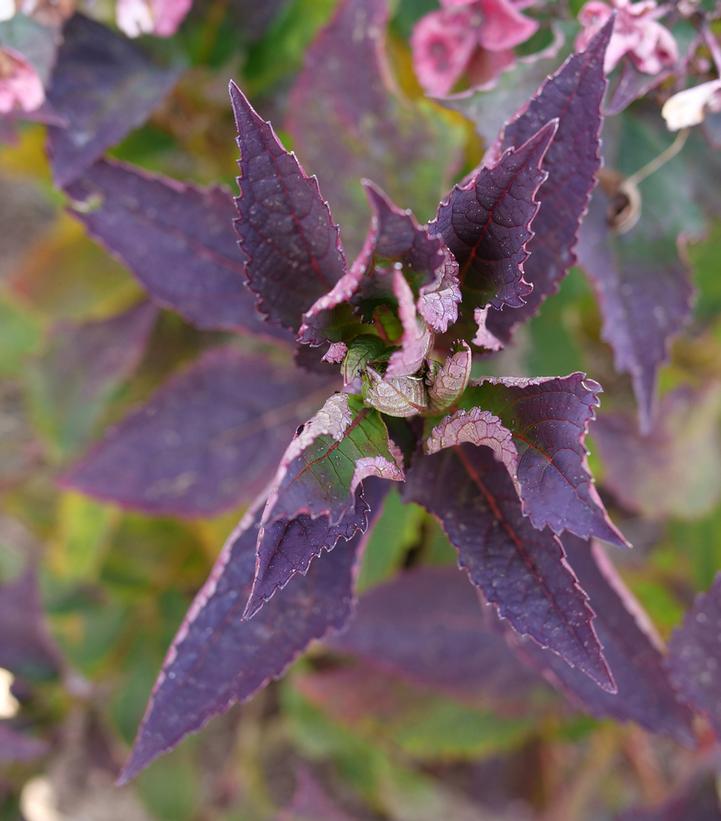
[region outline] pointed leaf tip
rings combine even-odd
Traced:
[[[372,476],[398,481],[404,480],[402,457],[390,439],[383,419],[376,411],[364,406],[359,398],[339,393],[331,396],[317,414],[301,428],[286,450],[270,489],[258,536],[254,582],[243,616],[249,619],[295,576],[306,574],[312,562],[324,552],[333,550],[340,541],[350,539],[366,529],[368,508],[362,490],[363,481]]]
[[[234,223],[240,249],[244,259],[248,287],[255,294],[259,311],[271,321],[294,331],[298,330],[304,313],[342,277],[346,270],[346,262],[341,245],[338,226],[333,222],[328,205],[321,195],[316,178],[307,176],[294,154],[283,147],[270,124],[257,113],[242,91],[231,81],[229,89],[237,132],[237,144],[240,151],[238,183],[239,195],[234,199],[238,216]]]
[[[600,386],[580,371],[565,377],[517,378],[486,378],[473,383],[464,397],[464,403],[493,412],[513,435],[518,454],[517,477],[524,513],[535,528],[549,527],[557,536],[566,530],[584,538],[593,536],[621,547],[629,547],[628,543],[609,518],[588,468],[585,438],[596,411]]]
[[[534,234],[532,224],[539,208],[538,192],[549,174],[540,168],[558,127],[556,119],[544,123],[524,141],[508,148],[493,165],[481,167],[467,183],[454,187],[448,197],[441,202],[435,218],[429,225],[429,232],[443,239],[458,263],[460,280],[465,299],[476,309],[491,305],[497,310],[522,307],[533,287],[524,277],[524,265],[529,255],[527,247]]]
[[[506,466],[497,461],[497,455],[488,447],[478,447],[465,443],[416,459],[409,470],[404,492],[406,499],[422,505],[438,518],[459,555],[459,564],[468,574],[471,581],[519,634],[529,636],[540,646],[551,650],[606,691],[611,692],[615,686],[593,625],[593,614],[586,595],[568,564],[560,540],[546,528],[537,531],[523,514],[518,496]]]
[[[572,54],[559,69],[546,78],[531,99],[522,105],[503,130],[493,153],[518,145],[533,135],[540,126],[558,117],[558,129],[544,159],[543,168],[549,174],[539,193],[540,206],[533,222],[534,237],[528,243],[529,258],[524,262],[524,277],[534,288],[525,298],[525,304],[512,310],[499,311],[492,305],[487,321],[489,331],[503,342],[508,342],[515,327],[532,317],[546,298],[553,294],[576,260],[575,251],[579,228],[586,212],[600,162],[601,106],[607,83],[604,72],[604,55],[613,29],[608,23],[596,36],[585,52]],[[573,187],[567,184],[573,178]]]
[[[313,564],[306,575],[298,577],[284,595],[275,597],[250,621],[241,620],[239,604],[247,597],[253,580],[256,542],[262,511],[262,501],[258,501],[229,538],[209,577],[197,595],[169,650],[151,695],[129,759],[119,777],[118,785],[126,784],[158,757],[172,749],[187,735],[200,729],[214,716],[226,712],[232,704],[245,701],[271,681],[281,676],[289,665],[311,642],[343,627],[351,613],[356,562],[363,547],[363,537],[359,535]],[[371,506],[371,518],[379,510],[387,488],[385,483],[371,480],[366,488]]]

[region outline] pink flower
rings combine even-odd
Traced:
[[[142,34],[152,34],[162,37],[172,36],[176,31],[189,11],[193,0],[118,0],[116,11],[117,24],[124,33],[131,37],[136,37]]]
[[[678,49],[673,36],[657,19],[663,12],[654,0],[642,0],[634,3],[629,0],[611,0],[612,5],[596,0],[590,0],[580,11],[578,18],[583,28],[576,41],[577,50],[583,50],[615,10],[617,15],[613,33],[606,55],[604,70],[609,74],[626,55],[640,72],[653,75],[678,61]]]
[[[6,48],[0,48],[0,113],[6,114],[15,111],[33,111],[40,107],[44,101],[45,95],[42,82],[38,74],[28,61],[20,54],[12,49]]]
[[[414,29],[411,41],[415,70],[421,84],[428,94],[440,96],[448,94],[464,72],[477,46],[477,42],[471,26],[471,15],[465,11],[454,13],[443,10],[430,13],[421,19]]]
[[[429,94],[441,96],[449,93],[464,74],[474,83],[487,82],[515,61],[512,48],[528,39],[538,29],[538,23],[520,13],[519,8],[527,4],[524,0],[441,0],[442,8],[423,17],[415,27],[411,40],[415,69],[422,86]]]

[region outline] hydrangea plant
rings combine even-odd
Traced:
[[[536,379],[471,377],[505,341],[487,322],[491,311],[501,317],[520,311],[527,317],[533,285],[524,277],[529,264],[543,265],[548,275],[561,278],[573,262],[573,249],[598,171],[604,59],[613,24],[611,20],[582,52],[570,57],[506,125],[486,161],[442,200],[433,219],[423,225],[370,181],[364,184],[373,215],[362,248],[352,263],[347,262],[339,230],[318,187],[233,82],[230,87],[240,154],[235,226],[241,257],[239,268],[256,305],[239,310],[222,298],[222,276],[205,283],[206,300],[193,293],[187,308],[220,326],[226,319],[267,325],[267,334],[295,340],[299,357],[320,372],[298,380],[326,386],[330,395],[313,415],[300,421],[271,482],[232,535],[173,643],[150,703],[125,779],[234,701],[244,700],[283,669],[309,642],[345,625],[351,607],[356,559],[388,482],[404,483],[404,498],[423,505],[440,520],[471,582],[513,628],[582,673],[601,691],[615,692],[616,685],[596,633],[587,596],[566,559],[561,534],[627,545],[610,520],[588,469],[584,439],[597,408],[600,386],[582,373]],[[193,253],[198,242],[223,265],[220,225],[229,203],[218,193],[178,188],[105,161],[67,186],[79,215],[91,231],[143,273],[143,256],[159,254],[158,216],[182,236]],[[64,478],[68,485],[100,496],[107,485],[151,496],[162,484],[150,439],[160,437],[163,465],[172,460],[166,447],[186,447],[184,428],[171,427],[183,403],[193,402],[193,380],[210,378],[229,385],[215,400],[229,402],[263,371],[260,361],[239,363],[230,352],[212,355],[115,430]],[[261,444],[260,434],[275,437],[271,408],[257,408],[247,420],[243,455]],[[200,509],[199,483],[239,481],[224,472],[222,446],[216,464],[202,466],[186,483]],[[123,471],[123,453],[144,447],[150,445],[144,479]],[[268,396],[256,395],[258,404],[279,401],[269,372]],[[208,436],[200,406],[190,419]],[[129,230],[141,213],[152,229]],[[176,281],[174,302],[183,299]]]

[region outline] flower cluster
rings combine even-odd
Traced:
[[[174,34],[188,13],[192,4],[192,0],[118,0],[116,11],[117,24],[122,31],[130,37],[135,37],[145,34],[151,34],[162,37],[168,37]]]
[[[440,96],[448,94],[465,74],[472,85],[485,83],[495,78],[500,72],[514,63],[513,48],[531,37],[538,28],[538,23],[521,13],[521,8],[529,4],[521,0],[441,0],[442,8],[423,17],[415,27],[412,38],[414,66],[420,82],[427,93]]]
[[[621,60],[627,56],[635,67],[642,73],[654,75],[678,61],[678,48],[673,36],[657,19],[666,12],[656,4],[656,0],[643,0],[639,3],[628,0],[611,0],[611,4],[597,0],[591,0],[581,9],[578,20],[584,27],[576,42],[579,51],[585,48],[614,12],[616,16],[614,30],[605,59],[604,69],[607,74],[614,70]]]
[[[12,49],[4,48],[0,50],[0,113],[7,114],[16,111],[32,112],[42,105],[45,96],[42,82],[37,72],[27,60],[20,54]]]

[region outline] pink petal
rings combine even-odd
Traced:
[[[0,113],[6,113],[19,110],[30,112],[40,107],[44,101],[45,95],[41,79],[38,74],[28,61],[19,53],[11,49],[0,49]]]
[[[155,23],[154,33],[158,36],[163,37],[167,37],[174,34],[188,13],[192,5],[192,0],[151,0],[151,4]]]
[[[479,86],[493,81],[504,71],[515,64],[515,55],[512,49],[501,51],[491,51],[484,49],[478,49],[470,61],[466,71],[471,86]]]
[[[481,46],[491,51],[504,51],[528,40],[538,30],[538,22],[521,14],[510,0],[482,0],[480,6],[483,18],[478,34],[478,40]]]
[[[117,24],[124,33],[131,37],[135,37],[145,34],[152,34],[162,37],[168,37],[175,33],[189,11],[193,0],[118,0],[116,11]]]
[[[121,31],[129,37],[137,37],[143,34],[147,34],[152,33],[154,24],[150,8],[146,0],[118,0],[116,7],[116,22]]]
[[[604,69],[607,74],[614,70],[622,58],[627,55],[639,71],[649,74],[657,74],[664,68],[678,61],[678,48],[672,34],[655,19],[664,12],[654,0],[632,3],[627,0],[613,0],[613,8],[600,0],[590,0],[579,12],[578,18],[583,28],[576,41],[576,50],[583,50],[616,8],[617,16],[613,34],[605,58]]]
[[[471,16],[467,11],[451,12],[443,10],[426,15],[416,24],[411,39],[414,65],[417,76],[424,90],[431,95],[443,96],[449,93],[462,75],[476,46],[475,36],[471,24]]]

